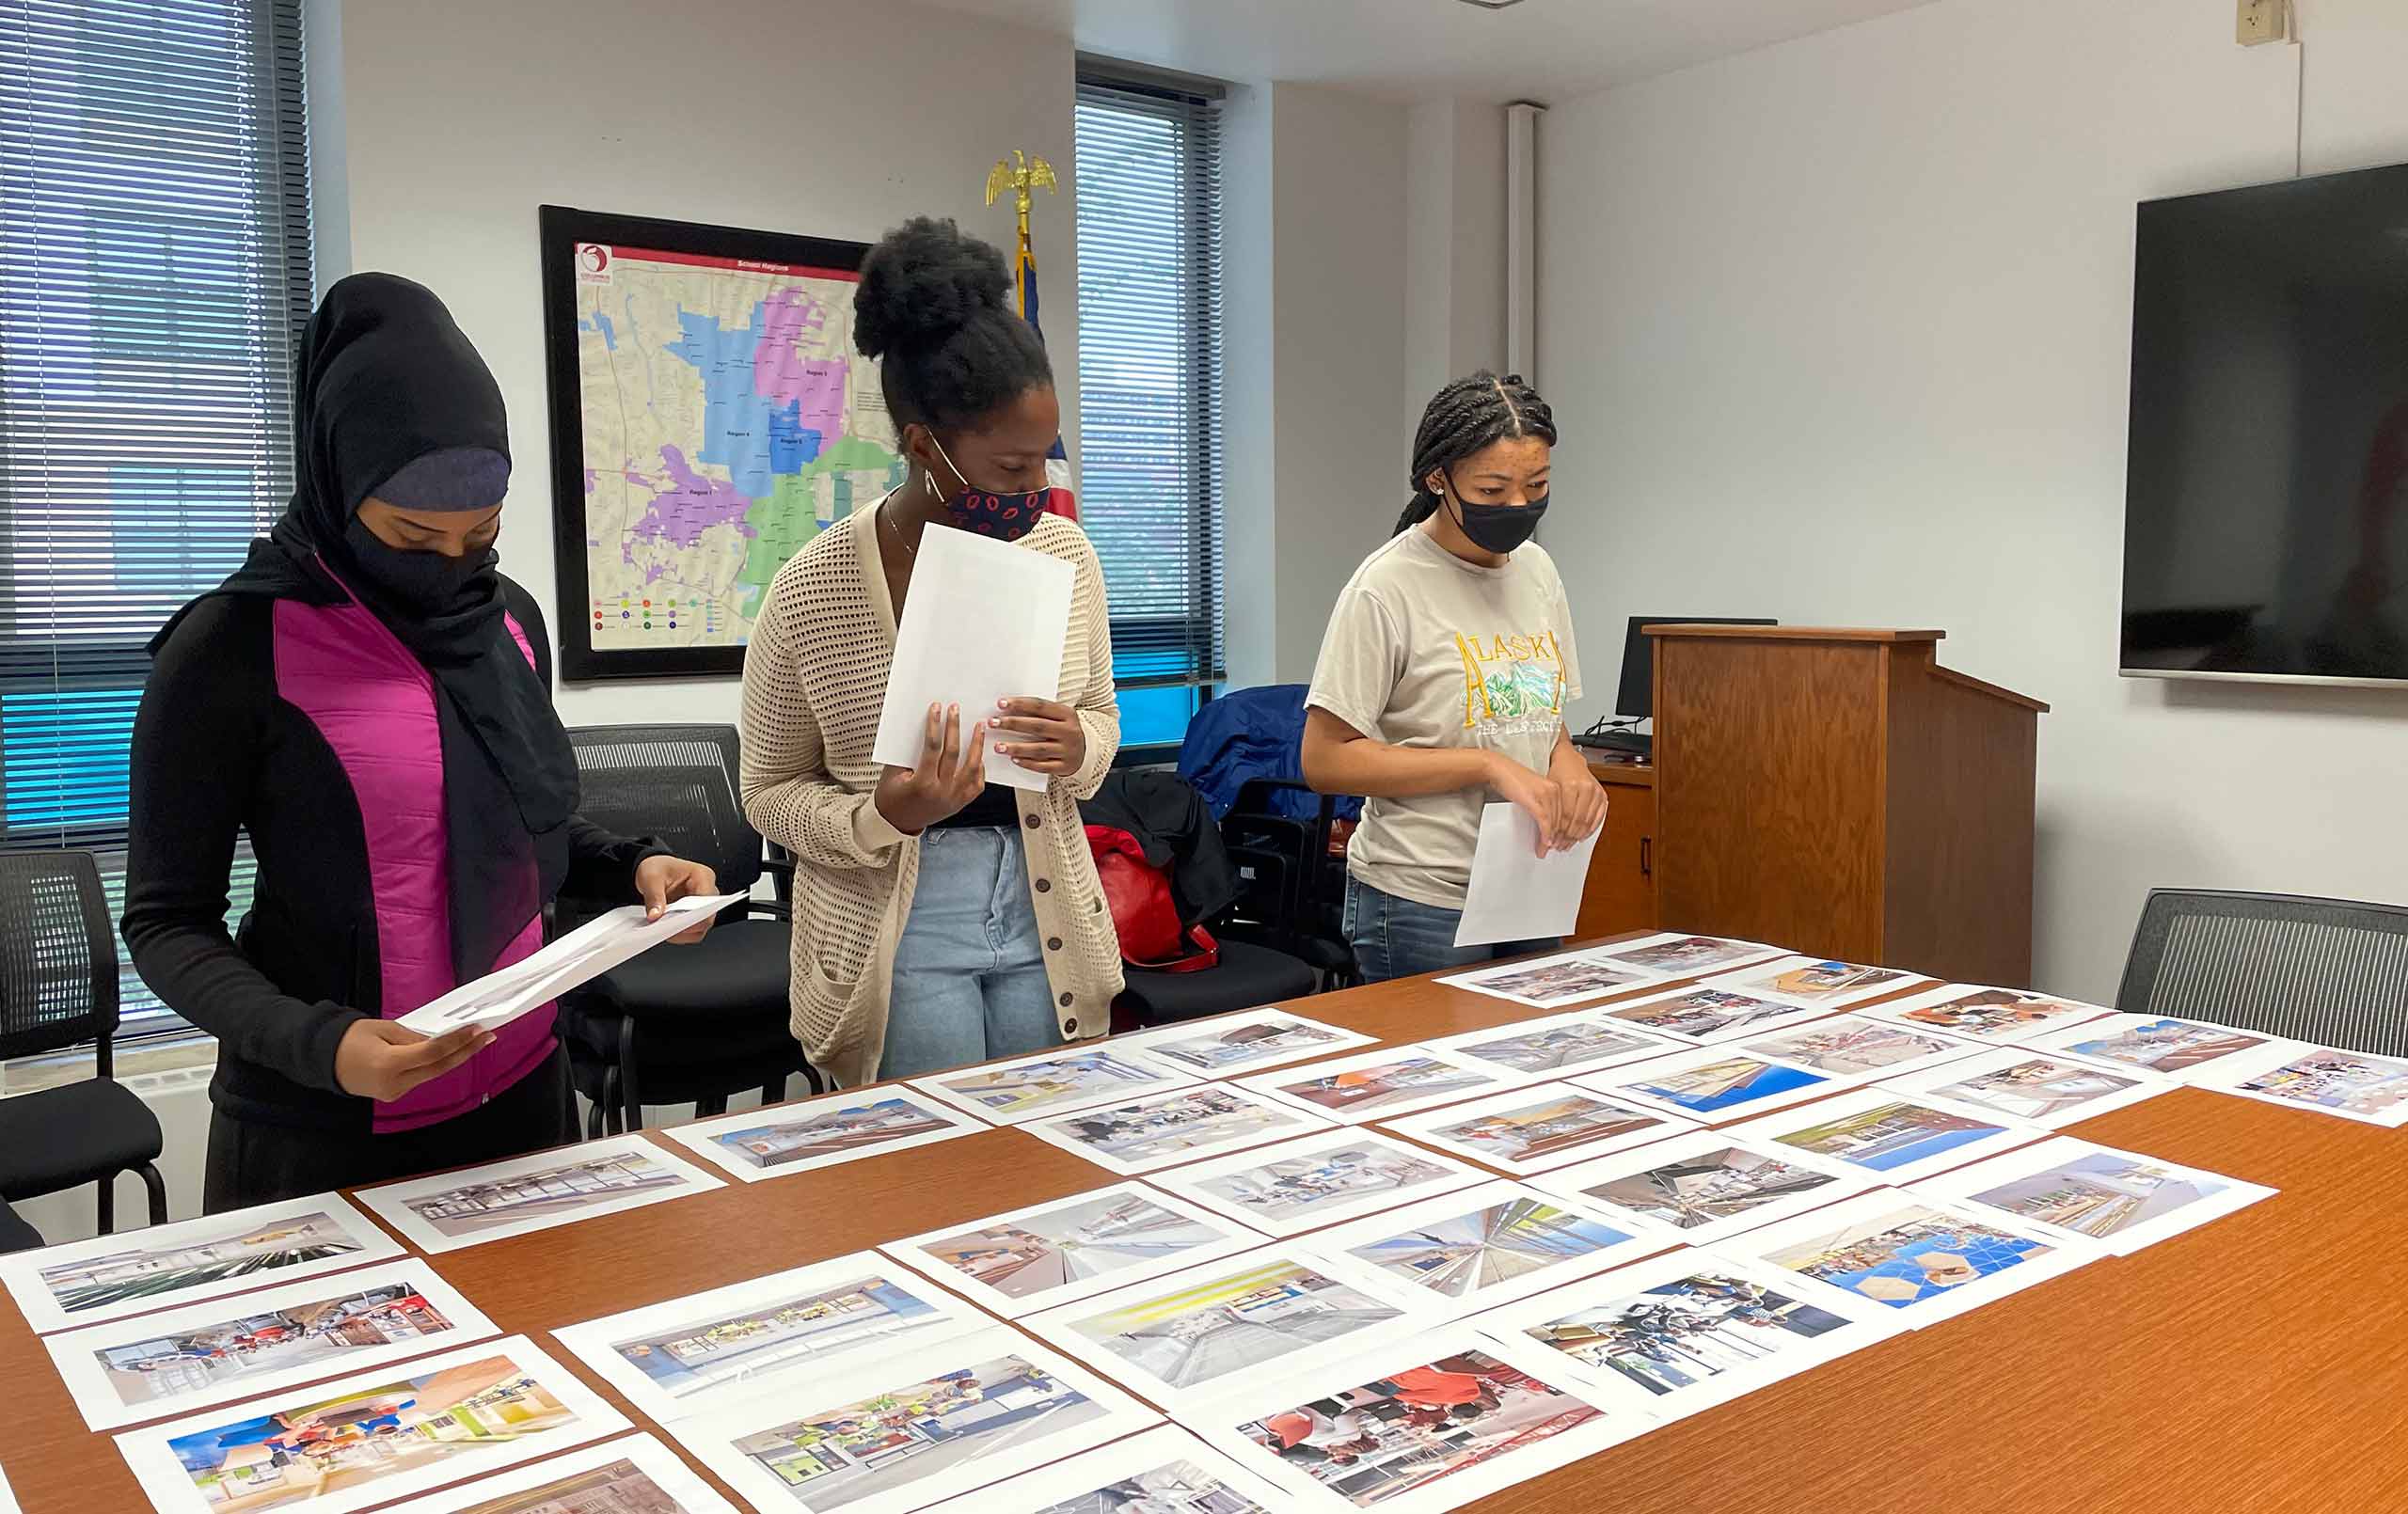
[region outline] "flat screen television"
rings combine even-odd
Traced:
[[[2128,675],[2408,684],[2408,164],[2143,203],[2138,209],[2120,664]]]

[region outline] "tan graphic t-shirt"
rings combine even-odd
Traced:
[[[1405,748],[1474,748],[1498,751],[1539,773],[1546,772],[1566,703],[1581,693],[1572,622],[1557,567],[1535,542],[1519,547],[1501,568],[1486,568],[1459,560],[1417,528],[1395,537],[1365,560],[1341,593],[1332,615],[1307,700],[1370,737]],[[1349,869],[1361,881],[1392,895],[1439,907],[1459,909],[1464,903],[1482,806],[1497,797],[1483,788],[1419,797],[1370,799],[1349,849]]]

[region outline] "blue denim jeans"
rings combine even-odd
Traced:
[[[1461,911],[1430,906],[1392,895],[1360,881],[1349,874],[1342,924],[1366,983],[1467,967],[1560,947],[1560,938],[1458,948],[1452,944],[1461,918]]]
[[[881,1078],[911,1077],[993,1058],[1038,1051],[1062,1043],[1018,831],[1000,828],[930,828],[921,840],[916,891],[895,957]]]

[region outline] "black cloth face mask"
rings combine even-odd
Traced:
[[[488,545],[454,559],[438,552],[404,550],[383,542],[355,514],[344,530],[351,570],[385,601],[406,608],[424,621],[456,615],[476,616],[498,594],[498,553]]]
[[[1550,496],[1540,496],[1520,506],[1495,505],[1465,500],[1449,474],[1445,495],[1454,505],[1457,523],[1466,538],[1482,550],[1504,557],[1530,539],[1547,508]]]

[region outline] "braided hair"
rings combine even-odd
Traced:
[[[1439,507],[1440,497],[1427,487],[1431,472],[1449,469],[1492,444],[1504,439],[1529,436],[1554,446],[1559,437],[1548,403],[1521,376],[1482,370],[1449,382],[1429,402],[1417,431],[1410,479],[1417,492],[1399,518],[1393,536],[1427,520]]]
[[[1003,254],[991,244],[961,231],[954,220],[916,217],[889,232],[866,256],[855,302],[854,344],[865,355],[880,361],[880,385],[895,423],[967,428],[1033,388],[1050,386],[1054,378],[1046,352],[1035,330],[1006,303],[1010,282]]]

